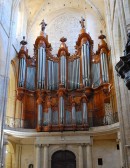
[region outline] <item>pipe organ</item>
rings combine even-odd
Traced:
[[[27,128],[27,124],[29,124],[29,127],[38,129],[36,131],[53,131],[76,130],[89,130],[89,123],[92,122],[95,117],[104,120],[105,110],[104,103],[110,101],[110,95],[111,85],[109,82],[109,73],[108,64],[109,50],[103,34],[99,35],[100,42],[96,53],[93,52],[93,41],[88,33],[86,33],[84,23],[83,18],[80,22],[82,27],[75,47],[76,51],[74,55],[70,55],[66,43],[67,39],[63,37],[60,40],[61,44],[56,57],[51,54],[51,45],[48,41],[48,37],[44,32],[46,24],[43,20],[40,34],[37,38],[34,45],[34,56],[30,57],[27,51],[25,37],[21,42],[21,48],[18,55],[19,60],[18,75],[18,80],[17,97],[23,104],[23,112],[21,116],[23,123],[23,127]],[[25,122],[29,120],[29,123]]]

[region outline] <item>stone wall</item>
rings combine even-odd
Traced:
[[[33,138],[26,138],[19,141],[21,142],[16,144],[15,163],[15,167],[20,168],[22,167],[27,168],[29,164],[33,164],[35,168],[51,168],[51,163],[52,155],[56,152],[60,150],[68,150],[72,152],[73,152],[76,157],[76,168],[111,168],[117,168],[121,167],[120,148],[118,151],[117,146],[118,142],[117,141],[116,136],[117,135],[112,133],[108,135],[103,135],[92,136],[90,137],[87,133],[83,132],[71,133],[73,132],[69,133],[46,133],[46,135],[41,137]],[[103,161],[103,165],[98,165],[98,161],[99,157]]]
[[[117,105],[119,117],[121,127],[121,137],[123,156],[124,157],[122,165],[126,168],[130,167],[130,149],[126,147],[126,146],[130,144],[130,140],[129,136],[130,136],[129,132],[130,128],[130,119],[129,121],[130,115],[129,113],[130,109],[130,94],[125,85],[122,79],[118,77],[115,68],[116,63],[119,61],[121,56],[123,56],[123,50],[125,49],[125,45],[127,40],[127,33],[129,30],[130,18],[130,12],[129,14],[130,9],[130,5],[128,1],[116,0],[107,0],[105,4],[106,8],[107,30],[109,39],[109,42],[111,47],[111,51],[113,68],[115,83],[116,92],[117,98]]]
[[[6,112],[7,94],[9,78],[9,73],[11,61],[16,55],[16,49],[18,52],[19,46],[19,41],[17,37],[16,36],[17,22],[17,18],[18,14],[17,14],[19,6],[19,0],[0,0],[0,131],[2,134],[0,134],[0,163],[1,165],[2,154],[2,150],[3,143],[2,145],[3,133],[4,117]],[[22,35],[22,31],[21,29],[21,33]],[[26,26],[25,29],[26,31]]]

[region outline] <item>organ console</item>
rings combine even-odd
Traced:
[[[88,33],[86,33],[84,23],[85,19],[82,18],[80,22],[81,26],[81,30],[75,47],[76,51],[74,55],[70,55],[68,48],[66,44],[67,39],[63,37],[60,39],[61,43],[60,47],[58,51],[57,56],[53,56],[51,53],[52,48],[50,43],[48,41],[48,37],[45,33],[45,28],[47,25],[43,20],[41,23],[41,30],[40,34],[37,38],[34,45],[34,56],[30,57],[27,50],[25,38],[21,41],[21,48],[18,55],[19,60],[18,83],[17,94],[18,94],[17,98],[22,101],[23,107],[21,118],[23,121],[23,127],[26,127],[26,119],[29,123],[31,128],[36,128],[37,131],[50,131],[89,130],[89,123],[93,122],[93,118],[97,117],[97,119],[103,118],[105,114],[105,110],[104,103],[110,101],[110,95],[111,85],[109,82],[108,56],[109,50],[106,43],[105,39],[106,37],[101,33],[99,37],[100,41],[97,52],[95,54],[93,51],[93,41]]]

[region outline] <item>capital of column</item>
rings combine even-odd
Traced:
[[[49,145],[50,144],[41,144],[41,146],[42,148],[47,147],[48,149]]]
[[[37,148],[41,148],[42,146],[42,144],[35,144],[36,149]]]

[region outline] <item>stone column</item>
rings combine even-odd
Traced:
[[[8,144],[7,137],[9,137],[4,135],[3,149],[2,163],[1,167],[3,165],[4,168],[5,166],[6,162],[5,164],[6,151],[6,147]]]
[[[35,144],[36,150],[36,156],[35,167],[37,168],[41,168],[41,146],[42,145],[38,144],[36,146]]]
[[[93,167],[92,164],[92,148],[91,144],[87,144],[86,148],[87,158],[87,168],[92,168]]]
[[[48,145],[45,145],[44,148],[44,157],[43,164],[43,168],[48,168],[49,167],[48,164],[49,166],[48,161],[49,157],[48,156]]]
[[[22,149],[22,145],[20,144],[16,144],[16,157],[15,168],[21,168],[21,159]]]
[[[83,168],[83,148],[81,144],[79,146],[79,168]]]

